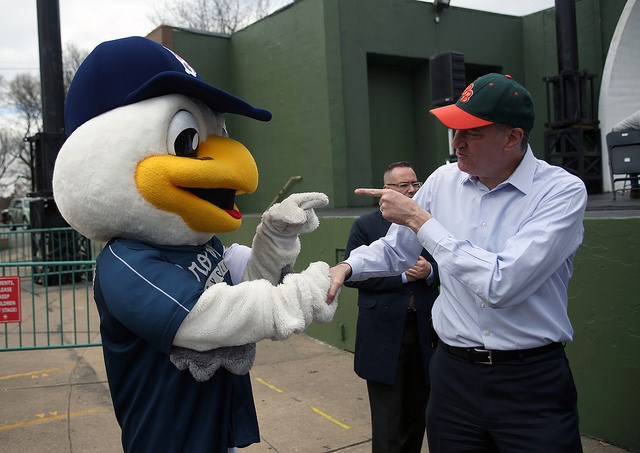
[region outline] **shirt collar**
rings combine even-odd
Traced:
[[[498,185],[494,190],[499,189],[507,184],[511,185],[526,195],[532,187],[537,161],[529,145],[524,156],[520,163],[508,179]],[[477,177],[466,174],[465,175],[461,182],[463,184],[467,182],[470,182],[477,186],[479,182]]]
[[[517,168],[507,180],[503,184],[509,183],[526,195],[531,189],[537,164],[537,161],[529,145],[524,156]]]

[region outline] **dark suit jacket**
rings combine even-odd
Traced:
[[[420,341],[425,371],[428,381],[428,364],[433,350],[430,345],[434,335],[430,322],[432,306],[438,294],[439,279],[437,265],[429,253],[423,249],[421,255],[430,262],[434,270],[433,284],[429,285],[424,281],[403,284],[401,275],[375,278],[357,282],[345,282],[346,286],[358,289],[358,316],[355,346],[354,368],[357,375],[366,380],[392,385],[395,379],[397,365],[408,307],[410,290],[414,291],[419,328]],[[352,226],[345,252],[345,259],[349,256],[352,250],[362,245],[368,245],[379,238],[386,235],[391,223],[383,218],[378,209],[357,219]]]

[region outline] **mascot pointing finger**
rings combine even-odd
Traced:
[[[252,193],[258,186],[258,171],[250,150],[228,136],[224,114],[240,115],[267,122],[272,114],[203,81],[184,59],[158,43],[137,36],[101,43],[82,63],[69,89],[65,110],[67,140],[57,156],[53,178],[54,197],[61,214],[72,227],[88,238],[107,243],[97,259],[94,281],[94,296],[98,308],[105,364],[116,417],[121,427],[123,450],[134,452],[226,452],[260,441],[249,373],[255,354],[255,342],[265,339],[284,339],[305,329],[313,321],[329,322],[337,306],[324,303],[330,284],[329,265],[317,261],[300,273],[290,273],[300,249],[299,234],[315,231],[319,224],[314,210],[329,203],[324,193],[297,193],[264,212],[251,247],[235,244],[224,246],[215,234],[239,229],[242,216],[235,202],[236,195]]]

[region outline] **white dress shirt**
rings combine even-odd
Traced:
[[[572,259],[583,238],[583,220],[588,195],[582,181],[564,170],[537,159],[529,148],[522,161],[509,178],[491,191],[476,179],[459,170],[456,164],[447,164],[437,169],[412,199],[434,216],[422,226],[417,235],[407,227],[392,224],[387,236],[371,244],[355,249],[346,261],[352,269],[351,281],[400,273],[415,263],[422,247],[431,253],[439,265],[441,289],[432,311],[434,327],[441,340],[451,346],[509,350],[533,348],[552,342],[572,341],[573,330],[567,312],[569,280],[573,271]]]

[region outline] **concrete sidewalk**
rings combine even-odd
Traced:
[[[247,453],[333,452],[362,453],[370,451],[369,410],[365,383],[353,373],[352,354],[329,346],[301,334],[285,342],[264,341],[258,344],[256,363],[251,373],[261,432],[262,442],[241,450]],[[119,427],[114,417],[100,348],[73,348],[0,353],[0,446],[4,453],[46,452],[63,453],[98,452],[102,453],[121,452]],[[619,453],[625,450],[588,438],[583,438],[584,453]],[[428,452],[425,441],[424,452]]]

